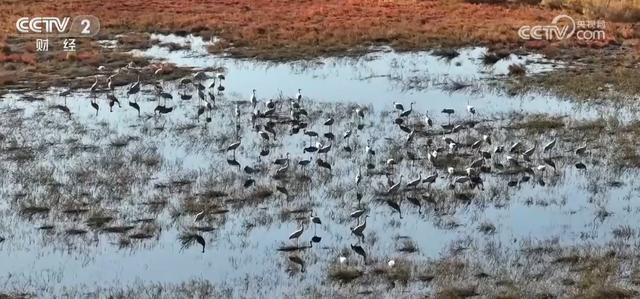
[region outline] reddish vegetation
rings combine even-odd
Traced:
[[[520,44],[516,32],[520,26],[547,23],[560,12],[533,6],[505,6],[472,4],[459,1],[433,0],[429,1],[407,0],[331,0],[324,1],[282,0],[229,0],[213,1],[191,0],[184,1],[162,0],[135,1],[123,0],[101,1],[77,0],[39,0],[35,1],[12,1],[0,5],[0,17],[3,36],[15,33],[14,22],[19,16],[40,15],[52,15],[56,16],[90,14],[97,16],[106,30],[114,32],[141,31],[158,31],[169,32],[184,31],[218,35],[234,45],[236,54],[257,55],[268,58],[286,57],[299,53],[306,55],[317,55],[341,52],[361,46],[375,44],[389,44],[400,49],[424,48],[436,45],[455,46],[473,44]],[[616,26],[610,26],[613,31],[623,31]]]
[[[16,39],[15,22],[20,16],[73,16],[85,14],[95,15],[101,20],[102,28],[99,38],[113,38],[112,33],[154,32],[194,33],[207,37],[214,35],[223,38],[223,42],[209,51],[226,51],[237,56],[247,56],[271,59],[293,59],[324,55],[357,53],[373,45],[389,45],[400,50],[413,50],[444,46],[485,45],[498,48],[507,48],[524,45],[536,50],[550,48],[548,43],[525,43],[517,37],[517,29],[523,25],[547,24],[562,11],[527,5],[501,5],[473,4],[458,0],[326,0],[322,1],[302,0],[223,0],[214,1],[194,0],[179,1],[171,0],[152,0],[142,1],[120,0],[101,1],[81,0],[12,0],[0,2],[0,61],[33,64],[35,59],[40,63],[75,61],[85,66],[99,65],[107,56],[81,46],[77,56],[59,55],[35,55],[26,45],[32,43],[32,39]],[[631,26],[607,23],[609,41],[579,46],[599,47],[628,38],[638,38],[638,33]],[[141,43],[129,46],[149,46],[148,38],[133,37],[133,41],[126,38],[120,42]],[[575,44],[573,41],[552,44],[553,49]],[[56,69],[50,65],[48,69]]]

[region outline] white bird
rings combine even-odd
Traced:
[[[449,174],[450,175],[454,175],[455,171],[456,170],[452,167],[448,167],[447,170],[447,171]]]
[[[388,261],[388,265],[390,268],[395,266],[395,262],[393,259]]]
[[[347,260],[347,258],[343,256],[340,256],[339,259],[339,263],[341,264],[345,264]]]

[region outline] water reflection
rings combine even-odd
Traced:
[[[305,288],[327,279],[326,269],[346,258],[364,268],[399,257],[409,262],[420,263],[456,248],[480,248],[492,242],[515,247],[514,240],[561,238],[560,244],[607,243],[616,227],[637,225],[636,217],[624,217],[639,207],[628,198],[636,188],[636,171],[622,172],[612,165],[611,137],[601,136],[589,141],[587,149],[575,152],[585,141],[574,141],[570,129],[550,129],[539,133],[505,128],[514,120],[508,115],[543,112],[549,115],[570,115],[572,120],[598,117],[598,111],[548,97],[536,97],[532,100],[515,100],[499,94],[477,94],[472,101],[478,113],[466,114],[467,94],[450,94],[430,85],[425,89],[400,89],[380,73],[396,77],[413,72],[440,72],[452,75],[478,75],[477,50],[462,51],[451,66],[422,54],[374,53],[348,66],[330,58],[315,68],[291,69],[291,65],[253,66],[253,62],[201,57],[176,57],[155,47],[147,52],[194,65],[226,65],[224,91],[215,87],[216,74],[207,73],[208,99],[194,83],[166,82],[160,93],[144,81],[139,92],[128,95],[128,88],[114,88],[112,95],[130,103],[121,107],[104,95],[82,90],[61,96],[56,90],[27,97],[12,94],[2,101],[1,185],[0,258],[6,266],[0,276],[7,285],[25,285],[46,294],[62,294],[65,287],[122,285],[138,281],[167,283],[203,278],[233,289],[234,295],[279,297],[288,294],[303,295]],[[526,150],[558,139],[555,149]],[[299,275],[300,288],[289,289],[290,275]],[[275,86],[287,87],[294,101],[280,94]],[[433,127],[424,120],[428,108]],[[394,101],[407,106],[394,111]],[[504,145],[504,153],[494,151],[496,145]],[[254,105],[251,97],[253,88],[258,89]],[[489,168],[469,167],[476,161]],[[454,113],[433,113],[452,108]],[[518,139],[523,146],[511,146]],[[303,95],[298,103],[296,91]]]

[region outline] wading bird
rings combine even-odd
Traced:
[[[361,237],[364,241],[364,237],[363,232],[365,230],[367,222],[367,217],[368,219],[369,215],[365,215],[365,218],[363,223],[353,228],[351,228],[352,233],[355,235]]]
[[[407,110],[402,112],[400,115],[400,117],[405,117],[409,116],[412,112],[413,108],[413,106],[415,102],[411,102],[410,105],[410,109]]]
[[[252,106],[255,110],[257,104],[256,89],[253,89],[252,91],[252,95],[250,99],[250,101],[252,105]]]
[[[400,185],[403,177],[403,175],[401,175],[400,180],[396,183],[394,184],[388,189],[387,194],[390,195],[395,193],[400,189]]]
[[[92,108],[96,110],[96,116],[98,115],[99,107],[99,106],[95,100],[96,99],[91,99],[91,104]]]
[[[359,255],[363,257],[363,261],[366,265],[366,261],[367,255],[365,251],[360,245],[356,245],[350,244],[352,250],[358,254]]]
[[[296,95],[296,99],[298,102],[299,103],[302,99],[301,89],[298,89],[298,93]]]
[[[545,145],[543,151],[545,152],[549,151],[553,149],[556,143],[556,139],[553,140]]]
[[[422,175],[421,177],[422,172],[420,172],[419,175],[419,177],[407,183],[407,188],[417,188],[417,187],[422,180]]]
[[[304,230],[304,225],[297,230],[290,234],[289,237],[290,240],[295,239],[297,244],[299,238],[302,234]]]
[[[431,127],[433,126],[433,122],[431,118],[428,115],[428,111],[426,111],[425,114],[425,122],[426,126]]]
[[[235,156],[235,153],[236,149],[240,146],[241,142],[241,137],[239,137],[237,141],[231,144],[227,147],[227,152],[229,151],[233,151]]]

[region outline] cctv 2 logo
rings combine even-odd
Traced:
[[[16,22],[16,28],[18,33],[23,34],[34,35],[66,37],[88,37],[95,36],[98,32],[100,28],[100,22],[95,16],[86,15],[74,17],[71,23],[71,17],[65,17],[61,18],[55,17],[21,17]]]

